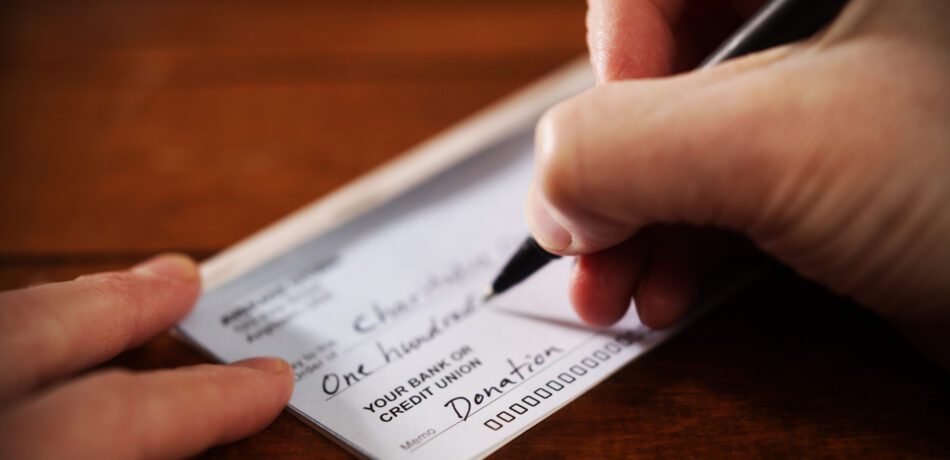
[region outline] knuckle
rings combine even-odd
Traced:
[[[100,315],[107,323],[102,326],[111,331],[114,339],[119,346],[124,347],[132,344],[141,327],[141,310],[140,305],[151,297],[147,292],[149,288],[141,277],[129,272],[109,272],[88,276],[83,279],[84,287],[90,297],[98,299],[105,315]]]
[[[566,214],[586,214],[599,204],[592,202],[591,197],[602,191],[604,170],[614,168],[623,161],[620,157],[629,157],[629,151],[618,151],[616,143],[607,133],[621,129],[627,137],[632,136],[636,126],[632,123],[625,123],[614,116],[618,113],[618,105],[624,105],[624,118],[633,117],[623,102],[633,97],[639,92],[628,85],[617,83],[599,85],[560,103],[547,111],[538,124],[536,149],[537,161],[537,182],[539,190],[551,205]]]
[[[583,128],[581,125],[585,103],[581,101],[582,95],[560,103],[547,111],[538,123],[536,145],[537,182],[539,190],[549,203],[556,208],[570,207],[576,202],[578,193],[578,164],[583,156],[579,136]]]
[[[142,278],[128,272],[109,272],[82,277],[79,281],[83,282],[84,286],[88,289],[101,296],[109,298],[119,302],[134,302],[137,298],[137,292],[142,282]]]
[[[114,436],[131,442],[119,443],[125,446],[125,454],[131,455],[136,450],[135,441],[142,439],[144,433],[149,431],[142,427],[152,421],[152,414],[148,413],[149,406],[140,392],[142,383],[137,374],[125,369],[112,368],[97,372],[89,377],[85,384],[94,387],[94,391],[89,392],[92,403],[96,408],[96,416],[100,425],[107,428]]]
[[[120,425],[123,420],[127,420],[130,413],[136,405],[136,398],[131,389],[136,387],[136,375],[130,371],[123,369],[112,368],[93,373],[86,378],[85,384],[97,390],[90,392],[96,399],[95,404],[98,408],[99,416],[104,420],[114,421],[113,425]],[[103,389],[108,391],[99,391]]]

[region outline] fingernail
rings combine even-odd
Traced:
[[[570,246],[573,239],[571,233],[566,230],[562,225],[555,220],[543,198],[539,196],[536,192],[533,192],[529,202],[527,216],[528,224],[531,229],[534,236],[542,246],[548,249],[558,251],[563,250]]]
[[[276,374],[282,374],[289,368],[289,364],[284,359],[273,357],[256,357],[235,362],[230,365],[234,366],[250,368]]]
[[[199,277],[199,273],[197,265],[188,257],[180,254],[167,254],[154,257],[132,268],[131,272],[143,275],[174,279],[184,281],[191,281]]]

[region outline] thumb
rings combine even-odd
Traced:
[[[932,350],[946,343],[950,287],[945,278],[950,261],[950,212],[946,212],[950,194],[947,121],[950,117],[946,28],[937,27],[947,8],[925,8],[898,2],[855,2],[832,27],[814,41],[793,45],[777,56],[740,59],[715,68],[664,79],[617,82],[600,85],[551,109],[538,124],[536,146],[536,172],[526,214],[535,239],[549,251],[564,255],[592,254],[619,245],[649,224],[664,223],[719,227],[745,233],[761,248],[804,275],[875,309],[879,314],[933,333]]]
[[[603,84],[550,110],[541,120],[537,129],[535,178],[526,213],[533,235],[546,250],[563,255],[580,255],[598,252],[627,240],[641,228],[654,223],[676,223],[724,228],[746,234],[759,246],[803,274],[891,316],[917,314],[949,297],[943,277],[950,254],[948,240],[932,236],[950,229],[950,214],[945,212],[950,189],[943,175],[947,170],[946,135],[940,124],[947,114],[933,110],[947,99],[941,81],[941,61],[922,58],[915,48],[892,49],[888,60],[874,62],[872,57],[882,55],[880,41],[856,40],[844,44],[817,49],[796,45],[781,58],[757,65],[735,64],[667,79],[631,81]],[[887,68],[907,68],[919,83],[909,84]],[[893,311],[899,305],[917,305],[912,309]]]
[[[682,223],[719,226],[742,231],[753,230],[795,171],[789,167],[788,149],[799,151],[817,147],[815,140],[800,135],[815,107],[806,107],[786,85],[795,77],[771,64],[790,49],[778,49],[724,66],[668,79],[627,81],[600,85],[551,109],[539,122],[536,137],[536,173],[526,212],[528,223],[539,243],[551,252],[567,255],[594,253],[625,241],[643,226],[654,223]]]

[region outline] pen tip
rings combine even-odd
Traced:
[[[486,303],[494,297],[496,293],[494,291],[491,287],[487,287],[482,297],[482,303]]]

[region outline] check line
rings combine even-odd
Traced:
[[[466,419],[460,419],[422,442],[409,451],[414,452],[438,437],[479,412],[492,404],[535,377],[558,362],[569,356],[588,343],[599,336],[603,335],[603,332],[597,332],[592,334],[563,355],[552,361],[527,378],[518,383],[507,391],[499,395],[495,398],[473,412],[470,413]]]

